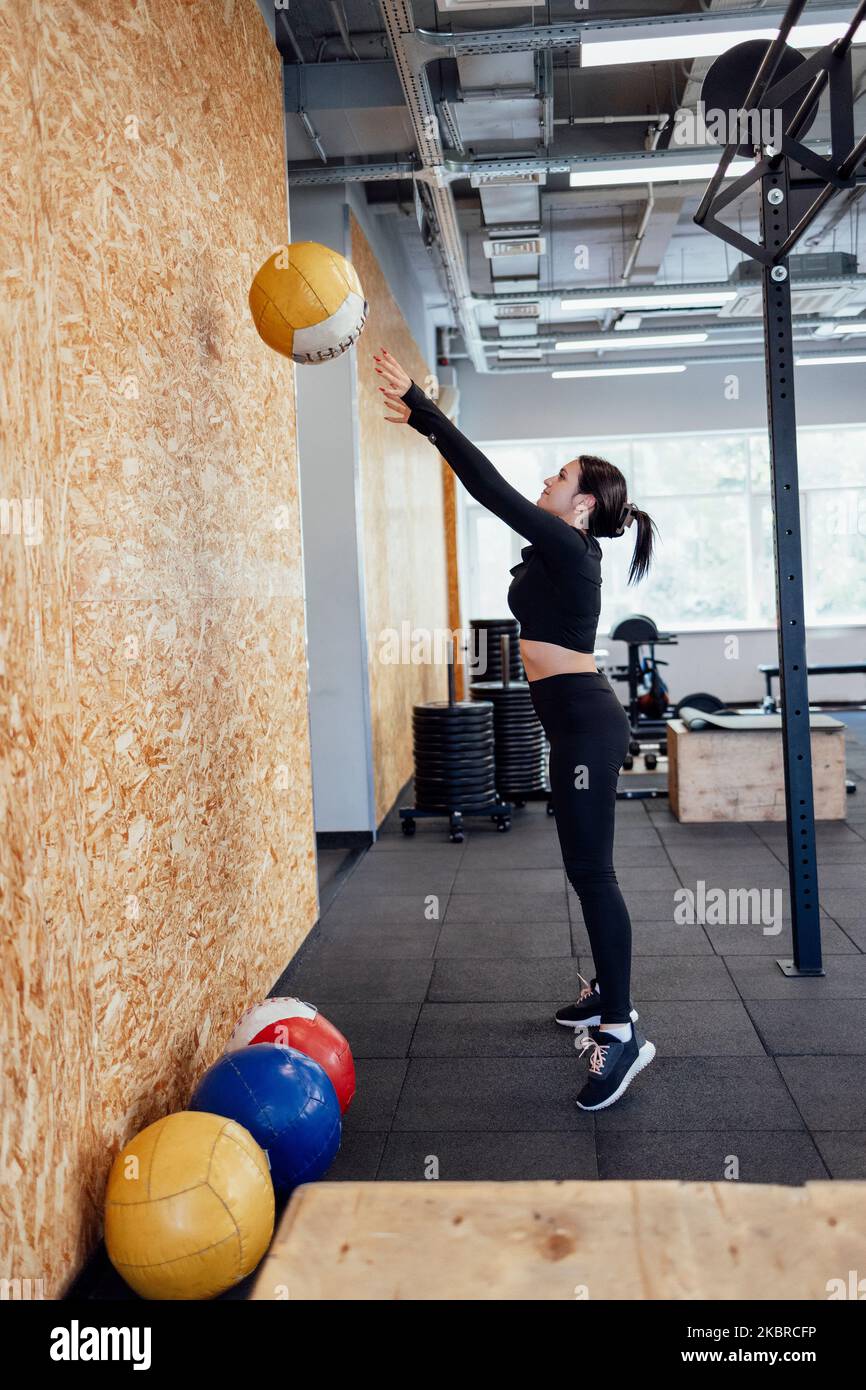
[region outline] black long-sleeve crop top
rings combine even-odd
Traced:
[[[491,463],[414,383],[401,398],[410,408],[409,425],[434,443],[471,496],[531,543],[521,551],[522,562],[510,571],[514,577],[508,592],[508,606],[520,625],[522,639],[546,642],[584,653],[593,653],[601,603],[601,548],[597,540],[525,498],[502,477]]]

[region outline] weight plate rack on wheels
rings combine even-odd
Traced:
[[[513,643],[510,635],[504,632],[500,638],[499,670],[506,673],[503,679],[473,682],[470,692],[472,700],[492,703],[493,711],[496,785],[501,795],[519,807],[530,799],[548,799],[550,792],[547,765],[547,740],[531,700],[529,682],[513,679],[510,674],[513,668],[510,653]]]
[[[448,818],[450,841],[460,843],[464,838],[464,816],[489,816],[499,831],[506,832],[511,828],[511,805],[497,792],[494,735],[494,708],[491,701],[457,701],[455,697],[453,652],[449,652],[448,674],[449,699],[416,705],[413,710],[414,806],[399,809],[402,831],[407,836],[414,835],[419,818]]]

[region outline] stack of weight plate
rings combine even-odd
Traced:
[[[515,618],[471,620],[472,638],[472,650],[470,654],[470,680],[473,685],[478,681],[499,682],[503,677],[501,648],[503,636],[509,638],[509,674],[511,679],[517,681],[525,680],[525,674],[521,660],[519,644],[519,626]]]
[[[491,701],[474,700],[470,701],[437,701],[415,706],[413,711],[414,775],[415,806],[418,810],[437,811],[458,810],[465,807],[485,807],[497,803],[493,708]]]
[[[547,776],[547,745],[543,729],[537,717],[531,700],[529,684],[522,681],[500,682],[475,682],[471,687],[471,699],[493,704],[495,743],[496,787],[503,800],[519,801],[530,794],[549,791]]]

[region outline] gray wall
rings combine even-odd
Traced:
[[[375,820],[360,522],[355,357],[351,351],[328,363],[296,368],[297,404],[315,828],[317,832],[375,831]],[[290,206],[292,240],[319,240],[344,254],[348,249],[348,214],[341,188],[323,187],[292,191]]]

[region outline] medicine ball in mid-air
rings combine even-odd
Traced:
[[[223,1056],[204,1075],[195,1090],[189,1109],[223,1114],[247,1128],[267,1154],[275,1192],[281,1197],[301,1183],[314,1181],[326,1172],[340,1147],[341,1129],[340,1106],[333,1086],[321,1065],[293,1048],[260,1042]]]
[[[266,344],[299,364],[318,364],[339,356],[356,342],[366,322],[368,307],[357,273],[349,261],[328,247],[314,242],[297,242],[281,248],[269,257],[256,273],[249,292],[249,303],[256,329]]]
[[[355,1093],[356,1081],[354,1063],[349,1043],[342,1033],[312,1005],[293,997],[275,997],[251,1008],[239,1020],[226,1049],[229,1053],[252,1044],[267,1042],[281,1044],[295,1049],[314,1059],[322,1066],[334,1086],[342,1114],[346,1111]]]
[[[253,1271],[266,1251],[273,1231],[275,1208],[274,1191],[265,1154],[247,1130],[221,1114],[182,1112],[169,1115],[146,1127],[119,1152],[110,1170],[105,1201],[105,1244],[112,1263],[130,1287],[144,1298],[158,1300],[213,1299]]]

